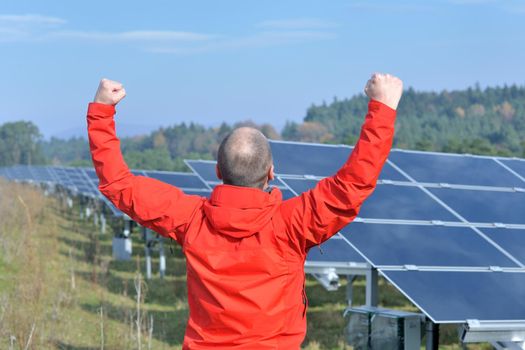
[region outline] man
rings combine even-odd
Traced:
[[[186,255],[189,314],[183,349],[298,349],[305,337],[307,300],[304,287],[304,262],[309,249],[327,240],[356,217],[363,202],[373,192],[378,177],[392,145],[396,109],[402,93],[402,82],[397,77],[375,73],[366,84],[365,91],[370,99],[368,111],[359,139],[349,159],[335,175],[320,181],[315,188],[297,197],[283,202],[278,188],[269,188],[267,183],[275,177],[270,149],[267,139],[255,129],[245,128],[236,129],[224,139],[219,148],[217,175],[225,183],[214,188],[210,199],[187,195],[177,188],[153,179],[132,175],[123,159],[114,127],[115,105],[127,94],[120,83],[102,79],[93,103],[89,105],[87,118],[91,153],[99,179],[99,190],[120,209],[140,224],[177,241]]]

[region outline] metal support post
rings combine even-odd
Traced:
[[[346,295],[347,303],[350,308],[352,306],[353,296],[353,283],[356,277],[355,275],[347,275]]]
[[[145,250],[146,270],[146,277],[148,280],[151,279],[152,271],[151,255],[152,251],[151,244],[152,243],[149,239],[148,233],[148,229],[146,227],[142,227],[142,234],[145,246]]]
[[[130,234],[131,221],[127,218],[125,218],[124,221],[124,225],[123,236],[127,238],[129,238]]]
[[[100,224],[101,234],[106,234],[106,219],[104,214],[102,213],[100,213]]]
[[[439,324],[433,323],[431,320],[427,319],[426,324],[426,350],[438,350],[439,346]]]
[[[159,246],[159,270],[160,276],[162,279],[165,275],[166,267],[166,261],[164,249],[163,239],[160,239]]]
[[[146,270],[146,277],[148,280],[151,279],[152,272],[151,269],[151,248],[150,248],[148,243],[145,244]]]
[[[365,301],[366,306],[371,306],[376,307],[378,304],[378,272],[376,268],[370,266],[370,267],[366,274],[366,303]]]

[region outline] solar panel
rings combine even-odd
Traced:
[[[201,177],[204,181],[213,183],[222,182],[217,178],[216,171],[216,161],[200,160],[185,160],[185,163],[197,174]]]
[[[464,323],[467,319],[486,320],[524,321],[525,315],[525,273],[493,272],[409,271],[380,271],[383,275],[411,300],[436,323]]]
[[[93,168],[83,168],[84,173],[87,180],[90,185],[91,190],[93,194],[93,196],[98,197],[102,197],[102,195],[99,191],[98,189],[98,185],[99,181],[95,171]]]
[[[79,168],[71,168],[67,167],[69,168],[64,168],[64,169],[67,174],[69,178],[69,183],[68,187],[72,190],[84,193],[86,190],[86,182],[88,181],[82,174]]]
[[[333,175],[347,160],[352,150],[349,146],[327,145],[316,145],[301,143],[270,141],[274,164],[276,173],[281,174],[303,175],[304,174],[324,177]]]
[[[515,172],[524,179],[525,179],[525,160],[511,159],[499,159],[499,161],[508,167]],[[520,186],[524,186],[524,183],[522,179],[522,185]]]
[[[217,178],[216,171],[216,161],[200,160],[185,160],[185,163],[199,176],[212,187],[219,184],[223,182]],[[274,180],[269,182],[270,186],[280,187],[282,191],[284,190],[283,185],[280,181]],[[290,193],[283,193],[283,198],[290,198],[294,195]]]
[[[54,180],[50,172],[48,167],[40,166],[33,166],[32,169],[34,180],[40,182],[50,182],[54,181]]]
[[[489,237],[495,242],[511,254],[516,258],[523,264],[525,265],[525,230],[518,229],[496,228],[484,228],[480,230]]]
[[[509,187],[524,186],[523,182],[491,158],[486,158],[463,155],[439,154],[394,150],[390,153],[389,160],[399,167],[418,182],[442,183],[481,186]]]
[[[66,172],[66,168],[60,167],[56,167],[55,169],[55,173],[57,177],[58,183],[61,186],[67,188],[73,187],[67,171]]]
[[[47,168],[49,173],[50,173],[51,178],[53,183],[58,184],[59,181],[58,176],[56,172],[56,167],[48,166]]]
[[[181,188],[204,189],[208,189],[204,182],[196,175],[192,173],[179,173],[171,172],[149,171],[145,171],[146,176],[150,177]]]
[[[300,194],[309,190],[313,188],[317,185],[318,181],[319,180],[309,179],[304,179],[286,178],[280,177],[279,180],[284,183],[295,192],[295,193]]]
[[[130,171],[133,175],[138,176],[147,176],[145,172],[146,171],[140,170],[131,169]]]
[[[12,172],[11,168],[5,168],[4,173],[4,177],[9,180],[14,180],[12,173]]]
[[[81,183],[81,185],[77,188],[83,193],[91,197],[100,197],[101,194],[98,190],[98,182],[96,183],[89,177],[86,171],[89,168],[78,168],[78,170],[82,178]]]
[[[334,145],[312,144],[291,142],[275,141],[270,141],[275,169],[275,173],[281,175],[310,175],[320,177],[326,177],[335,174],[346,162],[353,148],[345,145]],[[406,181],[406,178],[388,164],[385,165],[379,179],[386,179],[400,181]]]
[[[424,220],[457,221],[459,220],[419,188],[414,186],[399,186],[387,184],[378,184],[375,190],[364,203],[358,217],[365,218],[407,220]],[[289,187],[297,193],[302,193],[312,188],[317,184],[317,180],[305,179],[293,179],[281,178]]]
[[[18,166],[13,166],[11,169],[11,175],[14,180],[21,181],[27,181],[32,180],[33,176],[32,175],[29,171],[28,167],[23,165],[16,165]]]
[[[10,180],[11,178],[10,173],[10,169],[6,167],[1,167],[0,170],[0,176],[7,180]]]
[[[10,168],[8,168],[7,171],[8,176],[10,179],[11,180],[16,180],[14,172],[12,167]]]
[[[124,214],[110,202],[107,198],[103,197],[102,196],[102,200],[106,205],[109,209],[112,215],[116,217],[122,217]]]
[[[525,193],[521,192],[483,191],[475,190],[467,190],[441,188],[437,189],[431,189],[429,190],[467,220],[471,222],[497,223],[516,224],[525,224]]]
[[[282,198],[283,200],[287,200],[292,198],[295,197],[295,194],[291,191],[287,189],[280,189],[282,194]]]
[[[183,190],[184,193],[190,195],[195,195],[208,198],[211,196],[211,190],[198,190],[200,191],[194,190]]]
[[[98,177],[95,170],[92,168],[87,168],[84,170],[88,177],[91,179],[96,181],[97,184],[98,182]]]
[[[307,261],[312,262],[349,262],[366,263],[366,260],[343,239],[337,235],[317,247],[311,248],[307,256]]]
[[[389,265],[441,266],[486,267],[490,266],[513,267],[519,267],[487,241],[470,228],[466,227],[448,227],[428,225],[376,224],[354,222],[343,229],[342,234],[362,253],[376,266]]]

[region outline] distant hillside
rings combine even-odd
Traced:
[[[187,124],[183,123],[159,129],[143,136],[127,137],[121,137],[121,147],[125,158],[129,166],[133,168],[179,171],[190,170],[183,164],[183,159],[211,159],[215,157],[219,143],[226,134],[236,127],[246,125],[258,128],[268,137],[273,139],[280,138],[279,133],[269,124],[258,125],[252,122],[248,121],[231,125],[224,123],[218,127],[206,127],[193,123]],[[91,160],[87,141],[82,138],[71,138],[67,140],[53,138],[40,143],[44,155],[51,164],[64,164],[81,166],[91,166]]]
[[[525,156],[525,87],[512,86],[489,88],[482,90],[479,86],[462,91],[420,92],[410,89],[405,92],[398,109],[396,128],[395,147],[412,149],[481,154],[491,154]],[[316,141],[353,144],[357,139],[363,116],[367,108],[367,98],[362,95],[339,101],[335,98],[333,103],[310,107],[302,124],[288,123],[282,133],[283,139]]]
[[[145,124],[135,124],[125,123],[119,122],[117,128],[118,128],[118,132],[121,137],[131,137],[148,134],[159,128],[156,126]],[[87,134],[86,129],[84,125],[85,124],[82,120],[82,126],[66,129],[59,132],[51,136],[52,137],[60,139],[81,138],[87,139]]]
[[[509,86],[481,89],[477,86],[463,91],[419,92],[409,88],[405,93],[399,106],[396,127],[395,147],[421,150],[525,157],[525,86]],[[288,122],[280,134],[269,124],[258,125],[249,121],[232,125],[224,123],[218,127],[207,127],[194,123],[183,123],[158,129],[143,136],[122,137],[122,149],[129,166],[135,168],[166,170],[188,170],[183,163],[184,158],[214,159],[220,141],[233,128],[243,125],[249,125],[259,128],[268,138],[314,142],[355,144],[367,109],[367,98],[361,94],[348,99],[340,100],[336,99],[330,104],[313,105],[308,108],[303,123]],[[28,121],[0,124],[0,165],[50,163],[57,165],[91,165],[87,141],[83,138],[40,140],[37,127]]]

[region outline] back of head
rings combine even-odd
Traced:
[[[220,145],[218,153],[218,166],[225,184],[247,187],[263,188],[267,180],[269,170],[272,165],[272,157],[270,147],[268,141],[264,135],[256,129],[248,127],[242,127],[234,130],[226,136]]]

